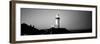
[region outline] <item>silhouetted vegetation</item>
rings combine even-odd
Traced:
[[[92,32],[92,29],[79,30],[74,31],[70,31],[65,28],[56,28],[52,27],[49,29],[38,29],[33,26],[35,25],[28,25],[24,23],[22,24],[21,25],[21,35],[34,35],[47,34],[58,34],[71,33],[79,33],[88,32]]]

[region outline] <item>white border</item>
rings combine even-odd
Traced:
[[[83,37],[87,37],[96,36],[96,32],[95,34],[96,30],[95,32],[96,26],[95,18],[96,14],[95,16],[96,12],[95,13],[96,9],[95,8],[85,7],[78,7],[64,6],[60,6],[46,5],[32,4],[27,4],[17,3],[16,6],[16,41],[20,41],[31,40],[38,40],[47,39],[51,39],[64,38],[70,38]],[[92,11],[92,28],[93,32],[91,33],[85,33],[71,34],[62,34],[48,35],[35,35],[25,36],[21,36],[20,33],[21,32],[20,27],[20,8],[36,8],[49,9],[57,9],[70,10],[75,10],[88,11]]]

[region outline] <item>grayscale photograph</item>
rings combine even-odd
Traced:
[[[88,11],[76,10],[71,10],[57,9],[49,9],[35,8],[20,8],[21,14],[20,12],[21,16],[20,14],[21,20],[21,24],[20,22],[21,28],[21,33],[22,37],[24,35],[41,35],[56,34],[66,34],[81,33],[92,33],[92,11]]]

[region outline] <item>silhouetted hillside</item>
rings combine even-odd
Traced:
[[[29,25],[28,25],[24,23],[22,24],[21,25],[21,35],[31,35],[40,34],[38,32],[40,31],[33,26]]]
[[[71,33],[81,33],[88,32],[92,32],[92,29],[86,29],[80,30],[82,29],[78,30],[80,29],[76,30],[69,31],[68,29],[64,28],[56,28],[52,27],[49,29],[38,29],[33,26],[35,25],[28,25],[24,23],[22,24],[21,25],[21,35],[35,35],[48,34],[58,34]]]

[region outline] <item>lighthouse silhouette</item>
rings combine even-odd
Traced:
[[[60,17],[58,13],[56,16],[56,28],[60,28]]]

